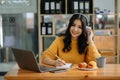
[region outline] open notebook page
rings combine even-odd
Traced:
[[[63,69],[67,69],[71,68],[72,64],[73,63],[66,63],[65,65],[61,66],[56,66],[56,68]]]

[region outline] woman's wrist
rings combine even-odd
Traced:
[[[90,45],[94,44],[94,41],[88,41],[88,45]]]
[[[56,60],[53,60],[49,58],[45,58],[43,61],[44,64],[47,64],[52,66],[56,66]]]

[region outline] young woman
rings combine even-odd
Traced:
[[[45,50],[42,56],[41,62],[45,64],[56,66],[60,66],[65,64],[63,63],[70,63],[77,64],[81,62],[87,62],[87,63],[91,61],[94,61],[96,58],[101,56],[98,51],[94,43],[92,37],[93,39],[93,33],[91,29],[86,29],[86,27],[88,24],[88,22],[86,16],[82,14],[75,14],[70,18],[69,22],[68,27],[64,35],[57,37],[53,42],[48,49]],[[60,57],[61,58],[57,58],[56,55]]]

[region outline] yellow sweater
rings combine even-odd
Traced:
[[[45,50],[42,56],[42,58],[47,57],[48,57],[55,60],[56,59],[58,59],[54,56],[57,54],[60,58],[64,60],[68,63],[78,64],[78,63],[86,61],[87,62],[94,60],[98,57],[101,56],[97,50],[94,44],[87,46],[86,51],[87,49],[87,54],[85,59],[85,54],[79,54],[77,44],[77,40],[72,40],[71,46],[71,50],[68,52],[66,53],[62,51],[64,50],[62,50],[64,46],[63,39],[65,37],[57,37],[53,42],[48,49]]]

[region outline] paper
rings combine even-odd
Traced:
[[[72,64],[73,63],[66,63],[65,65],[61,66],[56,66],[56,68],[61,69],[67,69],[71,68]]]

